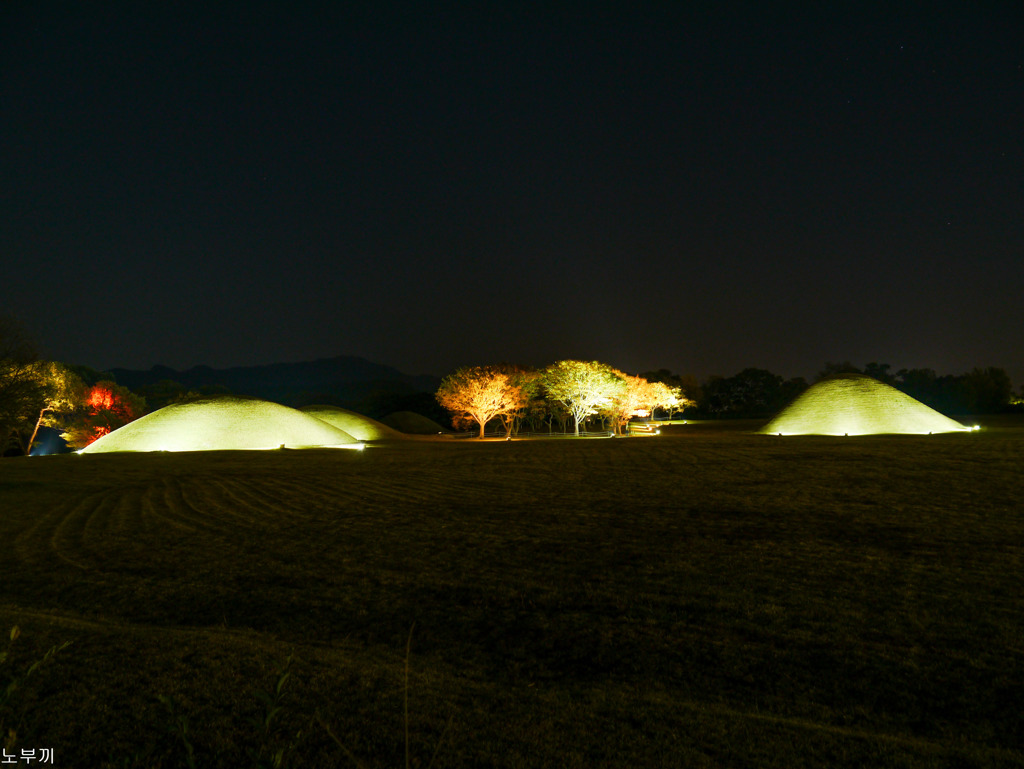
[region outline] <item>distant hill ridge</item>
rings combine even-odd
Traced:
[[[216,369],[202,365],[180,371],[159,364],[146,371],[117,368],[110,370],[118,383],[133,390],[144,389],[164,380],[176,381],[188,389],[220,387],[238,395],[248,395],[294,406],[325,402],[343,405],[363,405],[384,398],[436,392],[441,378],[429,375],[408,375],[390,366],[372,362],[358,356],[339,356],[305,362],[273,364]]]

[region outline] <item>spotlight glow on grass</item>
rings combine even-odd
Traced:
[[[943,415],[897,389],[866,376],[857,374],[845,374],[820,381],[812,386],[763,428],[759,432],[776,435],[790,435],[809,434],[847,436],[882,434],[926,434],[968,431],[972,429]]]

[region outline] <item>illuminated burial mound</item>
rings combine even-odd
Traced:
[[[342,430],[360,441],[371,441],[401,439],[406,438],[403,434],[392,428],[369,417],[339,407],[326,405],[314,405],[301,408],[303,412]]]
[[[215,397],[169,405],[130,423],[102,437],[83,449],[82,453],[224,450],[314,447],[362,447],[360,443],[347,433],[298,410],[263,400],[234,397]]]
[[[962,431],[970,429],[938,412],[900,391],[867,376],[856,374],[844,374],[823,380],[812,386],[782,411],[762,429],[762,433],[787,435],[800,434],[839,435],[901,434],[923,434]]]

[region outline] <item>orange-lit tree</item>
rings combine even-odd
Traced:
[[[606,364],[594,361],[564,360],[552,364],[543,371],[542,381],[548,398],[562,404],[574,420],[575,435],[579,436],[579,426],[589,416],[606,411],[617,397],[626,389],[627,385],[616,370]]]
[[[496,417],[501,421],[506,431],[506,437],[510,437],[518,431],[540,388],[540,373],[535,370],[513,365],[503,365],[497,369],[508,375],[510,384],[519,390],[521,397],[520,406],[500,414]]]
[[[649,381],[642,376],[632,376],[616,370],[617,375],[626,383],[626,387],[617,395],[602,413],[613,421],[616,433],[621,434],[626,424],[634,417],[654,417],[655,410],[659,408],[667,410],[670,416],[675,411],[694,403],[683,396],[680,388],[667,385],[663,382]]]
[[[642,377],[629,375],[615,369],[615,373],[625,384],[602,412],[606,416],[611,419],[616,434],[622,434],[623,428],[633,416],[645,416],[650,412],[651,390],[652,384]]]
[[[467,418],[479,424],[482,439],[486,423],[492,419],[522,410],[528,402],[528,398],[522,386],[507,372],[494,367],[463,367],[443,380],[436,394],[437,399],[441,406],[450,411],[457,422]]]
[[[65,432],[61,436],[70,448],[83,448],[104,435],[142,416],[145,409],[145,399],[124,387],[110,381],[100,381],[86,391],[84,404]]]

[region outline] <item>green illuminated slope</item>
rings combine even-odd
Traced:
[[[771,434],[867,435],[872,434],[923,434],[962,431],[970,429],[894,388],[869,377],[857,374],[845,374],[820,381],[812,386],[764,427],[761,432]]]
[[[301,408],[302,412],[309,414],[351,435],[358,440],[365,441],[371,441],[395,439],[401,439],[405,437],[402,433],[369,417],[339,407],[326,405],[314,405]]]
[[[172,404],[143,417],[99,439],[84,449],[82,453],[220,450],[326,446],[361,446],[352,436],[333,426],[297,410],[263,400],[232,397],[216,397],[189,402]]]

